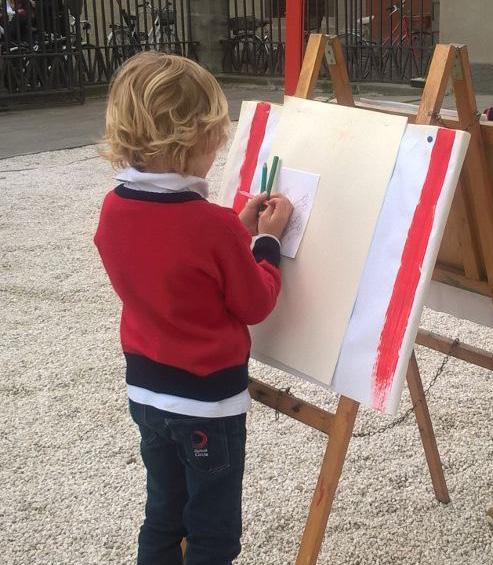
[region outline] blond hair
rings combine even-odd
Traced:
[[[216,80],[210,73],[193,61],[182,57],[156,52],[142,52],[129,59],[119,70],[111,82],[106,115],[105,145],[99,152],[116,167],[130,166],[143,170],[156,158],[161,159],[169,169],[184,174],[188,172],[188,163],[190,158],[201,153],[208,153],[219,149],[226,141],[229,127],[228,106],[225,96]]]

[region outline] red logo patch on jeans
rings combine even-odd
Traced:
[[[192,445],[194,452],[194,457],[208,457],[208,450],[207,446],[208,442],[208,437],[204,432],[200,431],[194,431],[192,434]]]

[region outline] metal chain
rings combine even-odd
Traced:
[[[394,428],[408,419],[409,416],[414,412],[417,405],[421,400],[419,400],[403,413],[404,414],[387,425],[376,429],[363,432],[356,432],[352,434],[352,437],[357,438],[368,437],[386,432],[386,431]],[[452,350],[459,344],[459,340],[457,337],[452,344],[438,369],[424,392],[424,398],[427,398],[429,392],[444,371],[451,357]]]
[[[388,424],[379,428],[362,432],[353,432],[352,437],[357,438],[368,437],[380,434],[396,427],[408,419],[409,416],[414,412],[417,405],[421,400],[419,400],[409,408],[399,417]],[[444,371],[451,357],[452,350],[461,342],[456,338],[451,345],[435,374],[424,392],[424,398],[427,398],[430,391]],[[291,387],[288,386],[284,389],[279,389],[276,405],[279,405],[279,402],[283,393],[285,393],[292,396]],[[275,420],[279,421],[280,412],[276,407],[275,412]]]

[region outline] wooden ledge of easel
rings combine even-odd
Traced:
[[[439,282],[444,283],[457,288],[492,298],[492,292],[487,282],[485,281],[474,280],[467,277],[459,271],[441,266],[437,266],[434,270],[433,275],[433,280]]]
[[[410,112],[390,107],[382,106],[381,103],[373,105],[372,103],[368,102],[355,101],[355,105],[360,108],[385,113],[403,116],[408,118],[409,123],[415,123],[416,117],[416,112],[410,110]],[[493,146],[493,123],[480,121],[480,125],[482,137],[485,144]],[[458,120],[442,117],[441,118],[441,123],[448,128],[453,129],[461,129]],[[471,119],[478,119],[477,116],[471,116]]]
[[[258,401],[267,406],[276,410],[328,435],[330,435],[332,430],[334,419],[334,414],[324,410],[308,402],[302,400],[290,394],[289,392],[281,390],[261,382],[253,378],[249,378],[249,390],[253,399]]]
[[[486,351],[443,336],[426,330],[420,329],[417,334],[416,343],[420,345],[472,364],[493,371],[493,352]]]

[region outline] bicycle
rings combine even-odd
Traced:
[[[153,5],[148,0],[142,4],[137,4],[137,8],[151,9],[152,29],[147,33],[139,29],[139,16],[127,12],[122,6],[120,0],[118,1],[122,23],[109,25],[111,31],[107,37],[107,44],[112,50],[111,62],[114,69],[120,66],[126,59],[143,50],[149,50],[152,46],[162,52],[178,55],[182,55],[182,49],[176,28],[176,16],[171,3],[167,1],[164,8],[153,11]]]
[[[228,24],[230,37],[223,41],[224,47],[223,67],[225,71],[240,72],[244,71],[248,73],[251,69],[254,74],[265,74],[270,68],[273,73],[282,73],[284,62],[284,51],[282,43],[272,41],[270,34],[263,29],[269,25],[269,21],[262,21],[252,16],[239,17],[229,18]],[[256,33],[258,29],[262,30],[260,34]]]
[[[422,29],[417,30],[413,29],[411,18],[405,11],[406,5],[406,0],[402,0],[399,4],[395,3],[387,9],[390,19],[390,33],[375,50],[376,57],[375,62],[382,78],[392,78],[394,71],[403,80],[408,70],[410,79],[415,71],[421,75],[428,64],[431,57],[432,37],[431,33]],[[400,16],[399,20],[394,26],[393,19],[396,14]],[[427,61],[426,59],[426,50],[429,50]],[[422,38],[426,38],[426,47]]]

